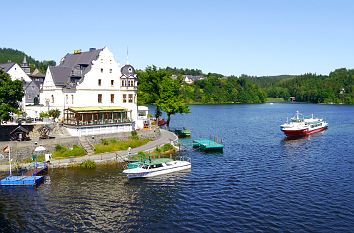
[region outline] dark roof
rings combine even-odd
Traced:
[[[90,51],[71,54],[67,54],[61,61],[59,65],[54,67],[49,67],[54,81],[55,85],[65,85],[69,82],[71,77],[75,76],[77,77],[81,77],[91,70],[92,60],[96,60],[99,54],[103,49],[90,49]]]
[[[30,76],[30,77],[43,78],[46,76],[43,74],[36,68]]]
[[[73,68],[68,67],[56,66],[50,66],[49,69],[52,75],[55,85],[65,85],[68,81],[69,80],[72,69]]]
[[[29,133],[29,130],[20,125],[21,126],[19,126],[13,130],[10,134],[13,134],[14,132],[21,131],[22,132]]]
[[[131,65],[128,64],[124,65],[121,69],[121,71],[122,75],[123,75],[128,78],[129,77],[135,77],[136,75],[134,67]]]
[[[9,63],[4,63],[0,64],[0,69],[2,69],[6,72],[7,72],[17,63],[13,62],[7,62]]]
[[[72,68],[78,65],[91,65],[91,62],[97,58],[99,54],[103,49],[93,49],[89,51],[71,54],[68,53],[62,60],[59,65],[59,66],[70,67]]]

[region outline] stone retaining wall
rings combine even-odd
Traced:
[[[2,150],[5,146],[10,145],[11,149],[11,156],[14,162],[28,158],[30,158],[36,146],[40,145],[45,147],[49,151],[54,151],[56,145],[60,145],[68,147],[72,147],[74,145],[80,145],[79,137],[57,137],[59,138],[45,139],[41,139],[37,141],[31,140],[33,141],[12,141],[4,142],[0,141],[0,154],[6,155]],[[96,144],[100,143],[101,139],[112,139],[114,138],[119,140],[123,140],[128,138],[131,136],[131,132],[124,132],[126,133],[108,134],[104,135],[88,136],[85,138],[92,144]],[[157,138],[160,134],[160,130],[158,128],[154,130],[147,130],[137,131],[140,138],[147,138],[153,140]],[[6,157],[0,156],[0,164],[7,164],[8,160]]]

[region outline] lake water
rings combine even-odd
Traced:
[[[112,232],[354,232],[354,106],[336,105],[292,104],[261,104],[257,105],[191,105],[191,114],[173,116],[171,126],[185,126],[192,130],[193,138],[216,136],[225,143],[224,153],[205,154],[191,149],[187,152],[192,158],[192,170],[144,180],[128,180],[121,174],[122,168],[115,166],[100,167],[95,170],[71,169],[51,170],[45,182],[37,188],[0,188],[0,232],[42,231],[67,232],[71,231]],[[298,140],[286,140],[278,126],[294,114],[296,110],[308,115],[312,113],[325,118],[329,123],[329,130]],[[186,146],[190,144],[188,139],[183,141]]]

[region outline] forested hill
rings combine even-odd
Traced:
[[[31,68],[31,73],[36,68],[37,68],[43,73],[45,73],[48,66],[49,65],[56,65],[55,61],[51,60],[47,61],[46,60],[42,61],[39,61],[21,51],[9,48],[0,48],[0,63],[5,63],[9,61],[18,63],[20,65],[22,62],[25,56],[27,57],[27,61],[29,64]]]
[[[173,74],[203,74],[204,79],[195,81],[191,84],[183,83],[181,78],[177,79],[180,83],[180,93],[187,103],[211,103],[215,104],[230,103],[263,103],[267,98],[283,98],[286,102],[291,97],[295,97],[297,102],[326,103],[333,103],[354,104],[354,69],[338,69],[332,72],[328,75],[306,74],[300,75],[290,75],[268,76],[257,77],[242,75],[239,77],[234,76],[226,77],[220,74],[211,73],[205,74],[200,70],[168,68],[160,69],[167,77]],[[144,93],[140,92],[140,101],[150,103],[144,99]],[[140,85],[149,85],[144,80],[140,80]],[[149,73],[158,71],[155,69],[149,69]],[[139,74],[143,75],[147,70],[141,70]],[[151,76],[156,75],[152,73]]]
[[[287,94],[283,97],[287,98],[287,96],[295,96],[297,101],[305,102],[320,103],[333,103],[354,104],[354,69],[348,69],[342,68],[334,71],[327,75],[305,74],[293,79],[286,80],[278,83],[274,86],[267,89],[267,93],[269,97],[273,97],[280,93]]]
[[[268,76],[255,76],[241,75],[240,77],[246,78],[251,80],[253,82],[258,85],[262,88],[266,88],[270,87],[274,85],[279,85],[277,84],[282,83],[295,78],[299,76],[295,75],[286,75]]]

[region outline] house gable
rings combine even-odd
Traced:
[[[29,82],[32,80],[29,77],[17,63],[14,63],[8,70],[7,72],[11,77],[12,80],[17,80]]]

